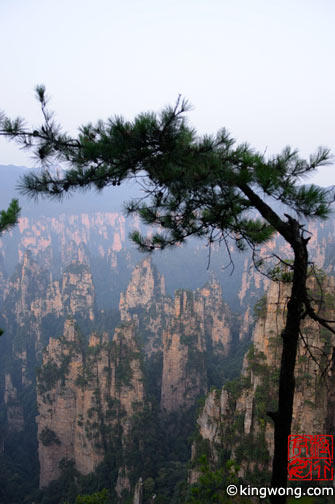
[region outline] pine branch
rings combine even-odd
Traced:
[[[306,292],[304,302],[307,314],[308,314],[310,318],[311,318],[317,322],[328,330],[334,334],[335,334],[335,328],[333,328],[328,324],[330,323],[334,323],[335,325],[335,320],[329,320],[322,317],[317,314],[311,305]]]
[[[19,206],[18,200],[17,199],[13,199],[10,204],[7,210],[2,210],[0,213],[0,234],[16,225],[21,209]]]

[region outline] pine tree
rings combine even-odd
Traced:
[[[7,210],[1,210],[0,213],[0,236],[4,231],[8,230],[16,224],[19,216],[20,210],[21,210],[19,206],[18,201],[17,199],[12,199],[9,206]],[[2,335],[4,331],[0,328],[0,336]]]
[[[17,199],[12,199],[9,206],[7,210],[0,210],[0,236],[4,231],[8,230],[16,224],[19,216],[20,210],[19,204]],[[5,119],[4,114],[0,110],[0,125]]]
[[[292,289],[287,308],[286,324],[282,334],[282,351],[279,386],[278,411],[269,413],[274,422],[275,444],[271,486],[284,487],[287,483],[287,442],[291,429],[294,393],[294,372],[301,322],[307,315],[334,333],[331,321],[324,320],[313,308],[306,288],[307,272],[309,264],[308,251],[309,236],[304,225],[306,219],[325,219],[329,217],[334,197],[331,192],[313,185],[299,185],[303,179],[320,167],[330,162],[330,150],[321,148],[307,160],[301,159],[296,151],[288,147],[280,154],[268,159],[245,144],[237,145],[224,128],[215,136],[197,137],[195,130],[188,126],[185,115],[189,105],[179,99],[175,107],[168,107],[159,115],[150,113],[138,115],[132,123],[118,117],[81,127],[77,139],[64,134],[47,108],[47,100],[44,87],[38,86],[37,93],[44,117],[43,126],[34,130],[27,129],[21,119],[2,118],[0,134],[16,140],[25,148],[32,149],[44,167],[42,171],[24,176],[21,183],[21,190],[28,195],[60,198],[69,191],[94,187],[100,190],[109,185],[119,185],[129,179],[135,179],[140,183],[144,192],[144,198],[132,201],[127,206],[128,214],[137,213],[144,223],[157,227],[158,231],[149,239],[136,232],[131,236],[141,250],[149,252],[185,242],[190,236],[205,239],[210,246],[215,243],[223,244],[229,254],[229,242],[233,241],[240,251],[250,247],[254,255],[259,245],[268,241],[278,232],[292,248],[293,262],[286,262],[284,258],[279,258],[292,272]],[[66,162],[70,167],[62,174],[53,174],[49,168],[51,162]],[[278,202],[290,212],[282,214],[274,210]],[[273,497],[271,502],[285,502],[285,497]]]
[[[5,231],[10,229],[11,228],[16,225],[19,215],[21,208],[20,210],[19,204],[17,199],[12,199],[9,206],[7,210],[4,210],[0,211],[0,235]]]

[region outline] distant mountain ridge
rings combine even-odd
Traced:
[[[36,200],[26,197],[19,193],[17,186],[20,179],[24,174],[32,170],[22,166],[8,165],[0,165],[0,201],[1,209],[7,207],[12,198],[18,198],[22,209],[22,216],[33,217],[42,216],[55,216],[64,213],[69,213],[76,214],[84,212],[121,212],[124,203],[130,199],[139,195],[139,187],[134,183],[128,183],[124,184],[119,187],[107,187],[100,192],[92,189],[83,192],[77,191],[59,201],[54,199],[41,197]]]

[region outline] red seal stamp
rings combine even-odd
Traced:
[[[299,435],[291,434],[288,439],[288,478],[292,481],[310,480],[319,481],[333,481],[333,435]]]

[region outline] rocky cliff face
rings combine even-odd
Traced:
[[[79,337],[72,322],[67,321],[63,330],[64,321],[69,317],[87,329],[93,326],[99,314],[96,305],[96,292],[92,269],[92,257],[85,243],[76,238],[62,244],[61,249],[67,264],[63,264],[58,278],[50,265],[55,262],[55,250],[52,255],[45,241],[44,252],[46,256],[43,261],[34,248],[43,245],[41,235],[48,230],[43,228],[29,244],[35,246],[24,252],[23,259],[7,284],[3,294],[3,311],[7,325],[5,335],[6,353],[11,355],[11,369],[3,378],[5,383],[3,401],[7,414],[7,432],[22,432],[25,427],[25,413],[20,402],[23,395],[34,390],[34,370],[43,354],[43,362],[38,379],[38,436],[41,471],[40,483],[43,488],[59,476],[65,460],[74,460],[76,469],[83,475],[91,473],[103,459],[109,446],[115,441],[123,453],[129,453],[133,416],[142,409],[144,398],[144,378],[158,396],[159,410],[166,416],[177,411],[183,412],[194,406],[197,398],[206,393],[209,382],[206,355],[210,352],[225,356],[228,352],[231,338],[230,325],[230,309],[223,303],[221,287],[214,279],[204,287],[194,291],[178,290],[173,299],[166,294],[164,276],[159,274],[150,259],[146,256],[134,269],[129,283],[120,297],[120,318],[124,325],[116,329],[111,342],[91,338],[87,349],[84,338]],[[118,495],[134,486],[131,464],[129,456],[120,464],[115,486]],[[116,442],[110,432],[116,432],[114,413],[122,417],[122,433]],[[113,256],[107,251],[102,259],[108,258],[116,271],[121,256]],[[116,387],[122,373],[130,381],[128,386]],[[144,351],[143,358],[139,356],[139,344]],[[98,415],[97,408],[98,399],[101,407]],[[131,364],[129,369],[125,363],[128,359]],[[31,233],[29,227],[22,230]]]
[[[118,455],[122,459],[122,449],[126,450],[133,414],[143,409],[144,399],[143,372],[141,366],[140,349],[134,335],[134,327],[130,325],[123,326],[116,331],[111,341],[106,333],[101,337],[92,335],[87,346],[76,330],[73,320],[68,320],[65,324],[63,337],[56,339],[51,338],[43,356],[43,364],[39,372],[37,385],[39,414],[37,421],[38,425],[40,467],[40,487],[46,486],[60,475],[60,462],[64,459],[73,460],[78,471],[84,475],[92,472],[103,458],[108,448],[114,444],[123,447]],[[125,488],[125,482],[118,482],[119,487]],[[126,468],[120,466],[120,474],[125,472]]]
[[[125,243],[129,224],[131,228],[137,224],[133,221],[127,222],[121,214],[115,213],[99,213],[85,213],[69,215],[63,214],[56,217],[48,217],[32,218],[22,217],[19,221],[19,226],[11,232],[13,240],[18,241],[18,261],[22,258],[27,248],[45,265],[47,260],[54,262],[58,254],[61,264],[66,264],[74,258],[68,245],[72,242],[76,248],[82,243],[90,246],[91,253],[104,251],[111,247],[113,251],[117,252],[121,250]],[[3,249],[7,247],[7,239],[2,239]]]
[[[77,254],[80,247],[93,258],[99,259],[99,270],[104,270],[103,275],[107,281],[106,286],[110,294],[117,285],[112,273],[125,261],[121,257],[128,249],[127,237],[130,231],[141,228],[137,219],[125,219],[120,213],[110,212],[83,213],[79,214],[62,214],[55,217],[22,217],[17,227],[0,238],[0,271],[12,270],[18,261],[22,262],[25,250],[30,250],[34,258],[40,266],[53,273],[56,278],[60,276],[61,268],[73,261],[83,263]],[[243,313],[269,286],[265,278],[255,272],[249,255],[240,255],[231,250],[235,267],[234,274],[230,276],[229,271],[222,276],[221,267],[228,262],[223,249],[214,247],[212,255],[211,268],[216,274],[226,294],[226,298],[234,309],[240,309]],[[313,233],[309,245],[311,258],[319,267],[332,274],[334,270],[334,247],[335,225],[334,219],[323,223],[314,223],[309,225],[309,230]],[[202,273],[206,270],[207,249],[200,247],[192,247],[187,252],[175,251],[174,255],[181,258],[177,276],[182,275],[194,287],[196,281],[190,281],[190,273],[193,278],[205,278]],[[260,249],[260,257],[266,257],[274,250],[286,257],[290,257],[290,250],[278,237]],[[161,266],[170,261],[163,254],[155,259]],[[171,269],[167,283],[175,289],[177,283],[171,280],[173,273]],[[135,266],[133,262],[125,259],[126,268]],[[189,263],[194,263],[199,274],[195,275]],[[99,272],[94,271],[93,274],[99,276]],[[200,285],[206,281],[200,280]]]
[[[65,313],[73,314],[77,317],[87,318],[92,322],[94,319],[95,297],[95,289],[93,283],[92,274],[88,265],[78,262],[72,262],[65,270],[63,274],[61,293],[63,309]]]
[[[60,280],[54,280],[53,275],[38,264],[30,252],[26,251],[23,258],[23,262],[18,266],[14,275],[7,283],[3,296],[3,313],[6,345],[11,348],[10,357],[14,359],[22,370],[22,383],[32,381],[34,373],[30,373],[39,360],[42,351],[53,331],[58,330],[67,316],[73,316],[86,325],[94,321],[95,311],[95,290],[91,272],[88,265],[77,262],[72,262],[66,267]]]
[[[149,383],[152,390],[159,388],[158,399],[162,420],[177,414],[181,418],[195,405],[198,397],[205,394],[208,386],[207,352],[216,352],[224,357],[228,353],[231,339],[229,308],[223,303],[221,287],[214,279],[203,288],[195,291],[177,290],[174,299],[166,295],[163,276],[158,273],[150,258],[146,257],[134,268],[129,285],[120,297],[120,312],[122,325],[116,329],[112,338],[105,334],[102,338],[92,335],[87,346],[85,338],[76,331],[74,319],[82,316],[86,306],[86,319],[91,320],[89,308],[94,306],[94,293],[87,261],[73,262],[65,269],[62,282],[48,284],[45,292],[54,294],[55,302],[48,300],[44,307],[54,308],[63,317],[70,314],[72,318],[66,321],[63,336],[51,338],[43,354],[43,363],[38,376],[38,432],[40,467],[40,486],[45,487],[60,476],[65,460],[74,460],[75,468],[83,475],[92,473],[110,450],[117,450],[118,472],[115,482],[115,492],[122,499],[123,492],[134,490],[136,480],[141,474],[133,473],[130,453],[141,446],[132,447],[134,422],[144,408],[151,410],[152,406],[146,399],[145,383]],[[72,254],[73,261],[78,260],[78,256]]]
[[[186,409],[195,404],[196,398],[206,393],[208,384],[206,355],[210,353],[223,356],[228,354],[231,341],[231,315],[228,306],[223,302],[221,287],[214,278],[204,287],[193,291],[181,289],[177,290],[173,299],[165,294],[164,277],[159,275],[150,258],[145,258],[134,270],[127,290],[120,298],[120,312],[122,320],[132,320],[137,326],[144,343],[146,359],[150,359],[158,354],[162,356],[160,403],[161,411],[167,414]]]
[[[18,265],[15,273],[8,283],[3,295],[4,311],[7,317],[12,313],[20,326],[27,324],[27,319],[34,317],[36,322],[48,315],[53,314],[57,316],[82,315],[92,320],[94,316],[95,290],[89,266],[80,254],[78,259],[73,261],[66,266],[60,280],[54,280],[52,273],[39,264],[28,249],[24,254],[22,263]]]
[[[4,329],[5,333],[1,341],[2,348],[1,353],[0,379],[3,386],[0,395],[1,408],[6,412],[6,418],[1,420],[1,425],[5,438],[12,432],[21,432],[25,430],[30,433],[34,430],[35,402],[35,368],[40,362],[42,351],[49,339],[50,335],[60,331],[65,318],[70,315],[75,317],[86,325],[94,321],[95,305],[95,291],[91,274],[88,264],[73,262],[66,267],[60,280],[54,280],[52,272],[46,270],[43,265],[37,262],[30,251],[25,251],[22,262],[18,265],[14,274],[7,282],[3,292],[2,314],[3,320],[0,326]],[[79,246],[77,260],[84,260],[84,256]],[[29,396],[30,402],[23,399]]]
[[[227,385],[220,391],[213,391],[208,395],[203,410],[198,419],[199,435],[198,441],[194,444],[192,457],[195,466],[190,475],[191,482],[195,481],[198,475],[196,461],[205,443],[208,456],[214,465],[222,452],[228,453],[241,467],[240,475],[251,481],[266,481],[273,453],[273,425],[266,412],[275,411],[281,350],[281,341],[280,334],[284,326],[286,305],[290,289],[289,285],[280,283],[272,283],[267,293],[255,307],[258,320],[253,333],[253,345],[245,357],[241,379]],[[296,383],[292,429],[292,433],[320,434],[333,433],[334,425],[334,403],[331,385],[334,381],[334,368],[333,355],[335,340],[333,335],[313,321],[308,319],[303,323],[302,336],[299,346],[295,373]],[[322,278],[323,303],[322,311],[326,318],[334,319],[335,293],[334,280]],[[315,298],[320,298],[320,289],[317,282],[311,282],[310,286]]]
[[[220,273],[223,260],[219,249],[211,256],[221,283],[213,277],[202,288],[178,289],[172,297],[166,292],[164,276],[158,273],[151,259],[146,257],[134,268],[134,256],[126,247],[126,238],[129,228],[136,226],[117,214],[65,215],[56,218],[22,219],[10,238],[17,241],[21,263],[9,281],[6,272],[10,250],[9,242],[0,239],[0,282],[5,333],[0,342],[0,378],[3,390],[1,406],[7,413],[5,429],[14,435],[22,435],[26,426],[26,412],[21,398],[34,390],[34,370],[46,346],[38,385],[38,433],[41,468],[41,485],[45,486],[59,475],[62,460],[73,460],[81,475],[91,473],[110,450],[120,454],[114,490],[120,497],[123,491],[132,490],[142,473],[138,467],[134,472],[131,454],[140,453],[145,430],[134,427],[134,418],[145,410],[158,412],[153,422],[163,431],[170,421],[190,410],[211,385],[223,382],[222,368],[230,360],[232,344],[232,314],[222,298],[222,292],[231,299],[235,294],[242,312],[240,337],[242,341],[250,329],[253,303],[268,286],[267,282],[254,271],[246,255],[235,260],[235,274],[223,281]],[[210,393],[198,421],[200,438],[193,448],[193,461],[206,445],[212,463],[219,460],[222,450],[240,463],[242,475],[268,470],[272,449],[272,427],[264,412],[275,405],[278,356],[280,352],[280,335],[288,288],[282,285],[279,290],[272,286],[263,301],[257,304],[258,321],[253,335],[253,348],[244,360],[242,379],[218,392]],[[320,371],[315,372],[314,364],[302,345],[299,351],[294,428],[313,433],[335,428],[335,397],[322,384]],[[315,234],[311,241],[311,255],[332,273],[332,223],[314,228]],[[316,347],[329,355],[334,341],[307,321],[304,332],[306,338],[312,338]],[[184,278],[179,265],[172,263],[166,285],[183,285]],[[259,253],[265,257],[275,248],[288,255],[285,245],[276,239]],[[115,309],[120,298],[119,315],[124,325],[113,331],[118,322],[118,314],[109,315],[111,306]],[[76,331],[68,317],[75,319],[87,333],[83,339]],[[195,261],[207,254],[200,248],[188,252]],[[335,372],[330,361],[327,380],[333,384]],[[105,336],[88,336],[96,325]],[[332,295],[331,284],[325,287],[329,305]],[[153,257],[162,267],[165,256]],[[188,424],[185,429],[188,434],[194,428]],[[194,268],[192,274],[195,278],[200,271]],[[131,444],[137,435],[136,447]],[[155,396],[151,403],[145,398]],[[196,467],[191,476],[196,479]],[[100,315],[105,308],[105,319]]]
[[[162,350],[162,331],[168,326],[172,313],[171,297],[166,296],[164,276],[159,274],[150,257],[146,257],[139,263],[135,267],[132,273],[130,281],[124,293],[121,292],[119,306],[120,316],[122,321],[133,321],[138,328],[144,345],[146,358],[150,358],[154,354]]]
[[[222,382],[222,364],[229,361],[232,344],[232,315],[222,299],[222,290],[229,301],[236,297],[235,309],[241,310],[241,341],[251,328],[253,304],[270,285],[255,272],[247,255],[234,256],[235,271],[232,277],[220,271],[225,261],[221,249],[212,249],[211,266],[220,282],[213,278],[200,288],[206,281],[207,249],[200,247],[179,248],[170,256],[153,256],[159,270],[166,272],[166,290],[164,276],[158,273],[150,258],[146,257],[135,267],[135,255],[127,246],[128,231],[138,227],[138,222],[129,220],[116,213],[103,212],[21,219],[18,227],[0,239],[0,296],[2,320],[0,324],[6,331],[0,342],[0,406],[7,414],[4,424],[6,432],[21,435],[26,427],[27,408],[22,399],[30,394],[33,403],[34,371],[46,346],[42,368],[46,382],[39,380],[39,439],[42,464],[46,469],[41,478],[47,485],[52,473],[59,474],[58,462],[71,457],[82,474],[92,471],[102,459],[106,446],[113,444],[117,413],[122,419],[122,433],[118,436],[120,453],[130,452],[129,438],[133,429],[132,419],[138,403],[145,402],[144,383],[151,384],[150,394],[154,393],[160,421],[185,411],[215,382],[214,375]],[[283,321],[281,315],[285,309],[285,286],[279,292],[272,286],[263,301],[257,307],[259,318],[254,334],[254,347],[245,360],[241,380],[217,393],[209,395],[199,422],[200,438],[207,441],[212,460],[218,460],[220,448],[228,451],[240,462],[243,473],[267,468],[272,449],[272,429],[265,413],[275,396],[276,368],[280,351],[280,332]],[[325,392],[319,370],[315,373],[313,362],[302,346],[299,351],[294,429],[302,428],[311,433],[335,427],[335,398],[331,395],[334,372],[331,361],[328,370],[329,392]],[[311,258],[330,273],[334,273],[334,220],[311,228],[314,234],[310,241]],[[134,486],[131,464],[126,456],[120,463],[115,485],[117,493]],[[332,340],[318,329],[305,323],[306,338],[314,334],[315,346],[330,355]],[[64,319],[72,316],[89,334],[95,325],[109,337],[92,336],[86,344],[68,321],[63,335]],[[290,252],[280,240],[276,239],[259,252],[263,258],[274,250],[288,257]],[[109,329],[118,323],[118,314],[111,316],[108,310],[117,308],[119,300],[120,319],[126,325],[114,331]],[[11,278],[7,275],[19,258],[20,264]],[[185,284],[192,287],[178,290],[172,296],[166,294]],[[130,369],[124,366],[122,351],[131,364]],[[120,373],[129,381],[118,387]],[[255,451],[258,446],[266,446],[262,453]],[[257,465],[251,463],[252,458],[260,461]],[[43,383],[51,387],[43,392]],[[101,308],[106,312],[102,323]],[[328,302],[332,295],[328,285]],[[144,355],[139,358],[139,345]],[[193,449],[195,459],[199,447]]]
[[[213,356],[223,357],[229,353],[231,334],[230,311],[223,301],[221,287],[214,279],[203,288],[193,291],[179,290],[175,292],[174,305],[174,311],[167,329],[163,335],[163,365],[161,399],[161,410],[168,413],[175,413],[181,408],[188,408],[195,404],[196,398],[206,393],[210,378],[208,365]]]
[[[7,274],[13,272],[17,264],[23,262],[26,251],[30,252],[31,256],[41,269],[52,275],[53,279],[61,283],[64,271],[70,264],[81,264],[89,266],[95,284],[99,285],[98,294],[98,304],[103,308],[108,307],[112,298],[115,307],[118,302],[120,292],[126,285],[129,271],[134,265],[133,257],[136,253],[127,251],[127,237],[130,231],[139,226],[135,218],[126,220],[120,213],[97,213],[63,214],[53,217],[22,217],[15,228],[0,238],[0,287]],[[1,300],[3,289],[0,293]]]
[[[5,375],[5,383],[4,402],[7,408],[7,416],[8,428],[9,432],[20,432],[24,430],[24,415],[23,408],[22,404],[18,400],[16,387],[12,383],[11,375],[7,372]]]
[[[196,403],[196,398],[207,393],[207,378],[204,355],[206,343],[204,337],[204,328],[200,326],[202,321],[192,314],[192,292],[176,292],[175,303],[175,315],[171,321],[169,329],[163,333],[163,362],[161,396],[161,409],[164,414],[176,413],[180,413],[183,409],[187,410]]]
[[[134,268],[130,282],[125,293],[121,293],[119,306],[121,318],[121,320],[129,320],[132,311],[143,309],[149,311],[153,304],[160,300],[161,296],[165,296],[165,283],[164,276],[160,275],[154,267],[150,258],[146,257]]]

